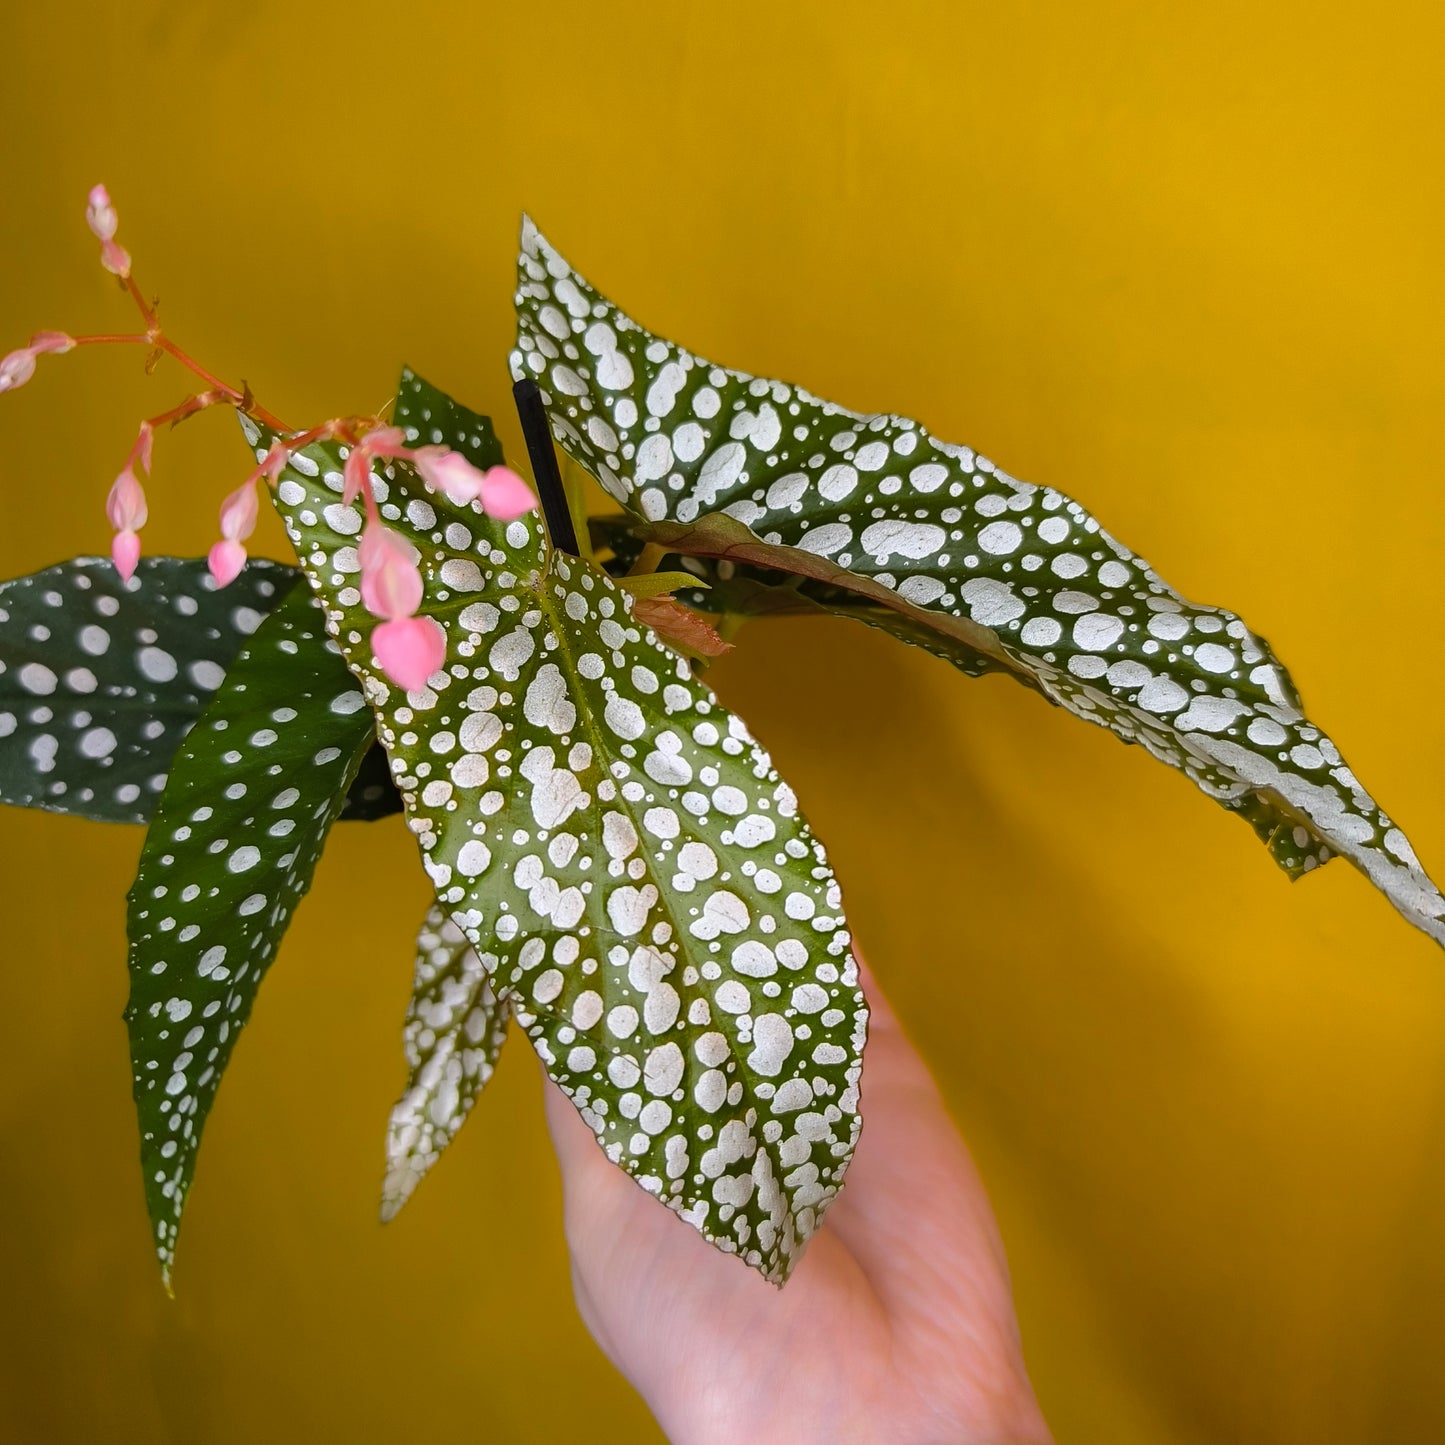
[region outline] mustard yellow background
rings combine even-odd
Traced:
[[[1235,607],[1279,648],[1317,717],[1437,870],[1445,869],[1445,584],[1442,20],[1435,4],[843,3],[413,5],[56,0],[0,8],[0,351],[37,329],[129,326],[81,217],[87,187],[108,182],[140,274],[177,337],[297,425],[384,403],[401,360],[485,411],[519,452],[505,372],[515,231],[524,207],[586,274],[647,324],[705,354],[867,409],[896,410],[1079,498],[1193,598]],[[1164,769],[1003,681],[974,682],[860,627],[802,622],[749,627],[714,683],[768,743],[832,851],[860,937],[971,1139],[1002,1219],[1037,1390],[1062,1442],[1388,1442],[1445,1439],[1445,959],[1342,862],[1292,888],[1245,829]],[[648,1441],[657,1431],[574,1319],[534,1063],[518,1038],[464,1135],[393,1227],[376,1224],[384,1120],[401,1080],[399,1029],[426,883],[399,822],[339,828],[257,1007],[213,1114],[182,1239],[174,1304],[160,1291],[143,1214],[126,1059],[123,906],[140,830],[0,811],[5,933],[0,1048],[0,1438],[19,1442]],[[0,576],[107,546],[101,501],[141,418],[183,395],[181,375],[120,352],[47,360],[27,390],[0,400]],[[148,548],[196,555],[211,542],[216,504],[248,466],[231,420],[212,415],[158,444]],[[288,555],[272,521],[259,550]]]

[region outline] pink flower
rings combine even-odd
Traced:
[[[111,551],[113,563],[122,580],[128,582],[134,574],[139,560],[141,548],[140,538],[134,530],[122,530],[113,537]]]
[[[505,466],[497,465],[487,470],[483,481],[480,498],[483,510],[491,518],[502,521],[511,521],[535,509],[539,501],[530,486],[517,474]]]
[[[61,332],[46,331],[35,334],[27,347],[16,349],[0,360],[0,393],[21,387],[33,376],[38,356],[49,353],[62,354],[74,348],[76,342],[68,335]]]
[[[132,265],[130,254],[115,241],[105,241],[102,246],[101,258],[103,267],[108,271],[124,279],[129,277]]]
[[[220,510],[220,524],[222,540],[213,545],[208,555],[208,568],[220,587],[227,586],[239,573],[247,560],[247,551],[243,544],[253,531],[257,520],[258,502],[255,487],[256,476],[254,474],[224,500]]]
[[[118,219],[107,189],[102,185],[97,185],[89,192],[86,216],[87,222],[94,235],[102,244],[101,262],[107,271],[126,279],[131,271],[131,257],[114,239],[117,228]]]
[[[244,568],[248,555],[247,550],[243,544],[231,539],[222,539],[214,544],[209,551],[207,561],[208,569],[220,588],[229,585]]]
[[[481,495],[485,478],[483,473],[458,452],[438,447],[429,447],[416,450],[412,458],[425,484],[433,490],[443,494],[459,506],[469,504]]]
[[[430,617],[408,616],[379,623],[372,632],[371,642],[375,657],[388,677],[406,692],[416,692],[425,687],[432,675],[443,667],[445,660],[445,635],[439,624]]]
[[[106,186],[98,184],[92,188],[89,194],[86,216],[87,222],[94,235],[102,242],[109,242],[114,236],[119,222]]]
[[[400,534],[376,522],[367,526],[357,550],[362,574],[361,595],[365,607],[383,620],[372,632],[372,646],[377,660],[389,679],[408,692],[418,691],[445,662],[445,633],[432,618],[414,616],[423,598],[424,588],[414,548]]]
[[[129,581],[135,570],[140,553],[139,530],[147,520],[148,510],[144,492],[128,462],[112,485],[106,501],[107,517],[116,534],[112,544],[112,558],[123,580]]]
[[[34,374],[36,362],[36,353],[29,347],[13,350],[0,361],[0,393],[19,388],[29,381]]]
[[[466,505],[479,500],[485,514],[497,520],[512,521],[537,507],[536,495],[522,478],[505,466],[494,466],[484,473],[458,452],[430,445],[412,453],[412,458],[424,482],[434,490],[442,493],[457,505]]]
[[[424,588],[414,549],[402,536],[393,530],[377,524],[367,526],[358,550],[361,573],[361,594],[364,605],[375,615],[387,620],[396,620],[413,615],[421,604]]]

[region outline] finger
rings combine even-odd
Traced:
[[[840,1197],[825,1219],[883,1294],[904,1290],[948,1259],[993,1290],[1007,1279],[1002,1246],[982,1182],[924,1061],[912,1045],[877,982],[860,958],[860,976],[871,1012],[861,1085],[862,1132]]]

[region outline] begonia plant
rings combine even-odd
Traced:
[[[867,1015],[837,882],[786,781],[701,676],[747,618],[844,615],[932,653],[972,677],[998,671],[1168,764],[1249,824],[1291,878],[1345,856],[1415,925],[1445,943],[1445,902],[1406,840],[1315,725],[1270,647],[1231,612],[1186,601],[1077,503],[894,415],[862,415],[775,380],[711,363],[649,332],[600,295],[523,219],[510,373],[533,481],[505,461],[490,421],[403,369],[390,412],[294,427],[207,370],[173,340],[135,279],[108,192],[97,185],[86,210],[103,262],[140,314],[137,331],[77,336],[44,330],[0,361],[0,392],[26,385],[43,359],[98,345],[132,345],[186,367],[202,388],[142,424],[106,500],[111,558],[80,557],[0,585],[0,801],[147,828],[129,904],[129,1035],[146,1199],[166,1283],[204,1125],[230,1055],[334,822],[405,813],[434,897],[420,928],[404,1036],[407,1078],[385,1133],[381,1215],[398,1212],[469,1114],[515,1020],[614,1163],[716,1245],[781,1285],[842,1184],[857,1137]],[[219,508],[218,536],[205,559],[142,556],[153,454],[161,430],[216,407],[236,412],[251,458]],[[277,509],[296,552],[292,564],[248,556],[262,494]],[[585,516],[588,477],[622,510]]]

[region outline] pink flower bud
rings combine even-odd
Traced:
[[[0,393],[19,388],[31,379],[35,371],[36,359],[35,352],[29,348],[21,348],[10,352],[0,362]]]
[[[247,550],[240,541],[228,538],[214,543],[208,555],[208,569],[220,588],[230,584],[242,570],[247,560]]]
[[[96,238],[104,243],[111,241],[117,229],[118,219],[106,186],[97,184],[89,193],[86,217],[89,226]]]
[[[482,508],[487,515],[495,520],[510,521],[522,516],[536,508],[539,501],[530,486],[517,474],[505,466],[499,465],[488,468],[483,481],[480,497]]]
[[[108,271],[124,279],[129,277],[132,264],[129,253],[117,243],[107,239],[102,245],[102,265]]]
[[[446,658],[445,633],[433,618],[410,616],[382,622],[374,628],[371,638],[373,652],[382,669],[392,681],[407,692],[417,692],[426,686],[431,676],[442,668]]]
[[[343,505],[350,506],[364,490],[369,490],[370,472],[370,459],[366,451],[356,445],[349,453],[345,461],[343,470],[344,482],[342,497]]]
[[[429,446],[414,453],[413,460],[425,484],[435,491],[441,492],[458,505],[467,505],[481,496],[485,475],[458,452]]]
[[[225,498],[220,509],[220,527],[223,539],[235,542],[243,541],[251,535],[255,527],[258,514],[258,500],[253,479],[249,478]]]
[[[424,589],[414,549],[401,535],[386,527],[374,524],[367,527],[358,551],[361,573],[361,594],[364,605],[375,615],[391,621],[407,617],[415,613],[422,600]]]
[[[117,532],[112,541],[111,553],[113,562],[122,580],[128,582],[134,574],[140,556],[141,544],[138,534],[132,528]]]
[[[32,336],[29,349],[37,355],[46,353],[63,354],[75,348],[75,340],[66,333],[55,331],[42,331]]]
[[[146,523],[148,511],[145,493],[128,463],[113,483],[107,498],[106,510],[109,523],[118,532],[137,531]]]

